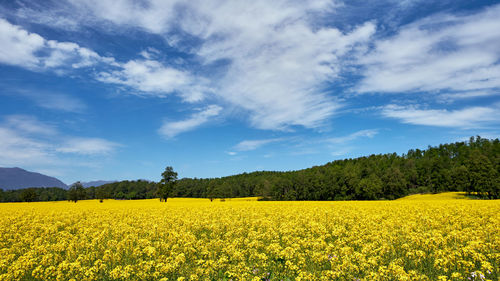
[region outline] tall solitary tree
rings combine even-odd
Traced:
[[[173,169],[171,166],[167,166],[162,174],[162,178],[159,184],[158,185],[158,194],[160,198],[160,201],[165,201],[166,203],[169,196],[170,196],[174,188],[175,183],[177,179],[177,175],[178,175]]]
[[[70,189],[68,191],[68,200],[72,201],[76,203],[78,200],[82,200],[85,199],[86,195],[86,192],[82,184],[79,181],[71,185]]]

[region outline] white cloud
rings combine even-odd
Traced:
[[[196,52],[207,64],[219,60],[229,60],[227,73],[217,83],[215,94],[235,105],[248,111],[251,124],[255,127],[263,129],[283,129],[296,125],[311,128],[321,126],[341,105],[325,91],[325,86],[336,80],[342,65],[342,57],[353,50],[354,46],[366,42],[374,32],[374,25],[370,23],[357,27],[352,32],[345,34],[334,28],[319,28],[313,24],[309,15],[317,15],[323,9],[308,2],[272,1],[257,1],[251,6],[234,1],[222,5],[206,2],[196,8],[191,20],[183,22],[186,30],[205,39],[204,45]],[[191,23],[197,20],[204,21],[199,26]]]
[[[6,121],[4,126],[24,134],[34,135],[51,136],[58,134],[57,130],[54,126],[48,125],[31,116],[23,115],[11,115],[5,117]]]
[[[69,0],[68,2],[74,5],[73,8],[77,9],[83,13],[91,13],[92,17],[102,20],[110,21],[115,24],[127,26],[139,26],[153,33],[162,33],[166,31],[169,24],[176,19],[174,11],[176,6],[183,1],[165,1],[161,0],[143,1],[140,2],[131,0],[108,1],[92,0],[81,1],[79,0]]]
[[[327,142],[335,144],[344,144],[359,138],[365,137],[369,138],[373,138],[374,136],[378,134],[378,130],[374,129],[369,129],[367,130],[361,130],[346,136],[340,137],[336,137],[327,139]]]
[[[100,155],[108,154],[114,151],[120,145],[116,143],[99,138],[81,138],[63,135],[55,126],[44,123],[32,116],[20,115],[4,116],[4,122],[0,123],[0,162],[0,166],[23,166],[38,167],[35,165],[50,166],[78,166],[82,159],[79,155],[83,156]]]
[[[218,116],[222,109],[222,107],[215,105],[210,105],[203,110],[195,113],[190,116],[190,118],[181,121],[165,122],[158,131],[158,133],[166,138],[172,138],[178,135],[178,134],[192,130],[208,122],[213,117]]]
[[[490,90],[483,90],[479,91],[467,91],[455,92],[443,94],[438,95],[438,101],[445,102],[453,102],[457,100],[470,99],[482,97],[494,96],[495,95],[500,95],[500,91]]]
[[[270,139],[250,140],[246,140],[242,141],[235,146],[234,149],[238,151],[249,151],[257,149],[263,146],[271,143],[278,142],[283,140],[283,138],[274,138]]]
[[[500,120],[500,110],[499,106],[489,107],[482,107],[478,106],[465,108],[456,110],[436,109],[421,109],[411,106],[388,105],[383,108],[382,115],[386,117],[399,119],[401,122],[409,124],[445,127],[456,127],[465,129],[469,128],[476,127]]]
[[[161,36],[172,46],[191,55],[197,60],[192,67],[202,71],[179,70],[171,67],[159,65],[151,61],[151,52],[141,52],[146,60],[130,61],[114,72],[104,71],[99,77],[100,81],[126,85],[142,91],[160,95],[175,92],[188,101],[200,101],[207,90],[204,75],[210,75],[210,92],[247,113],[252,126],[263,129],[287,129],[293,126],[312,128],[322,126],[341,105],[336,98],[336,93],[329,93],[326,88],[337,80],[344,63],[343,58],[368,42],[375,30],[373,22],[354,27],[348,32],[343,32],[333,27],[321,27],[316,20],[333,11],[337,4],[332,1],[298,1],[288,0],[268,1],[264,0],[248,2],[244,1],[165,1],[155,0],[139,2],[133,1],[88,0],[84,1],[70,1],[71,10],[63,4],[63,14],[76,9],[88,19],[81,24],[107,26],[112,25],[128,28],[136,27]],[[223,67],[213,68],[212,63],[223,64]],[[108,31],[123,30],[111,27]],[[53,14],[54,21],[59,22]]]
[[[154,48],[150,47],[149,47],[144,50],[140,52],[140,55],[144,58],[148,60],[151,60],[158,56],[158,55],[162,53],[158,50]]]
[[[335,150],[330,153],[332,156],[337,157],[347,155],[352,151],[352,148],[350,147],[346,147],[348,148],[344,148],[337,150]]]
[[[55,68],[74,60],[73,67],[85,67],[100,59],[112,68],[101,69],[97,79],[103,82],[127,86],[141,92],[162,97],[174,93],[190,103],[207,99],[207,92],[247,113],[251,126],[263,129],[289,129],[294,126],[312,128],[324,125],[342,105],[336,98],[337,94],[324,90],[337,81],[339,75],[352,61],[352,54],[357,55],[364,76],[356,89],[360,92],[440,92],[438,98],[444,101],[481,96],[485,93],[491,93],[500,87],[500,35],[496,31],[500,25],[500,5],[493,6],[473,15],[458,16],[438,14],[402,27],[396,35],[375,41],[373,51],[360,55],[367,47],[375,32],[375,24],[368,22],[345,31],[319,24],[318,19],[335,13],[337,3],[330,1],[261,0],[250,3],[243,1],[170,1],[152,0],[139,2],[130,0],[72,0],[38,12],[25,7],[17,11],[19,17],[33,16],[33,21],[54,26],[98,26],[109,32],[125,32],[133,27],[162,36],[171,46],[193,58],[188,64],[183,66],[167,65],[155,60],[160,56],[158,49],[147,48],[140,53],[141,58],[117,64],[112,58],[102,58],[94,52],[73,43],[52,41],[1,20],[0,24],[2,40],[10,47],[0,48],[0,61],[30,68],[37,67]],[[164,124],[172,126],[172,137],[185,130],[176,128],[196,128],[196,115],[192,119]],[[42,57],[37,54],[39,50],[48,50],[49,55]],[[212,69],[212,62],[223,66]],[[414,1],[404,1],[406,6]],[[78,16],[74,16],[75,9],[79,11]],[[9,54],[5,50],[16,49]]]
[[[0,86],[3,90],[0,94],[0,96],[5,96],[17,98],[20,97],[26,98],[41,108],[64,112],[79,113],[83,113],[87,108],[87,104],[80,98],[70,94],[53,92],[31,87],[31,86],[12,87],[6,83],[2,83]]]
[[[352,145],[354,141],[363,138],[368,138],[370,139],[374,137],[379,133],[379,129],[368,129],[364,130],[360,130],[345,136],[327,138],[323,138],[316,140],[317,146],[327,145],[319,151],[311,151],[311,153],[323,153],[326,151],[330,151],[330,155],[335,157],[346,156],[357,149],[356,147]]]
[[[106,140],[98,138],[71,138],[66,140],[62,145],[56,148],[56,152],[69,153],[73,153],[85,155],[98,155],[107,154],[112,152],[120,145],[116,143]]]
[[[402,27],[396,36],[376,41],[374,49],[359,60],[364,69],[362,73],[364,77],[358,87],[358,92],[414,92],[425,91],[429,92],[448,91],[478,91],[494,89],[500,87],[500,35],[498,31],[500,27],[500,5],[490,7],[479,13],[465,16],[455,16],[443,14],[439,14]]]
[[[60,111],[66,112],[70,112],[79,113],[84,112],[87,107],[87,105],[80,99],[71,95],[56,93],[47,92],[43,90],[24,88],[20,89],[6,89],[5,95],[20,96],[24,97],[32,101],[39,106],[43,108]]]
[[[43,70],[52,69],[60,71],[68,67],[81,68],[92,66],[102,62],[102,66],[113,69],[100,72],[96,79],[102,82],[125,85],[146,93],[162,96],[175,92],[186,101],[191,102],[200,101],[209,90],[206,86],[206,80],[200,77],[195,77],[188,72],[164,65],[157,61],[149,59],[159,52],[152,47],[140,53],[146,59],[138,60],[131,60],[125,63],[117,63],[112,57],[102,57],[95,52],[71,42],[60,42],[53,40],[47,40],[36,33],[30,33],[20,27],[0,19],[0,59],[0,63],[14,65],[34,70]],[[60,95],[51,95],[38,102],[41,106],[69,111],[81,110],[81,105],[70,99]]]
[[[18,132],[14,129],[0,126],[0,152],[0,166],[15,166],[39,164],[47,165],[56,161],[56,157],[50,153],[50,144],[43,141],[39,141],[23,135],[22,133]]]
[[[79,99],[68,95],[58,94],[53,94],[41,93],[37,95],[32,95],[31,97],[39,106],[44,108],[62,111],[71,112],[83,112],[87,107],[85,103]]]
[[[44,47],[45,41],[42,37],[37,34],[29,33],[18,26],[12,25],[5,20],[0,18],[0,42],[2,42],[0,49],[0,62],[8,64],[24,66],[24,67],[33,68],[40,63],[39,57],[36,57],[34,53]]]
[[[52,40],[48,40],[35,33],[31,33],[16,25],[11,24],[7,21],[0,18],[0,42],[3,42],[0,46],[0,63],[19,66],[34,70],[41,70],[59,68],[70,66],[73,68],[78,68],[90,66],[100,61],[112,62],[111,58],[102,58],[96,53],[75,43],[67,42],[60,42]]]
[[[71,11],[75,11],[73,6],[67,4],[62,1],[56,3],[61,6],[57,7],[51,6],[49,2],[44,1],[30,2],[31,5],[21,5],[15,12],[15,16],[25,21],[27,21],[32,23],[45,25],[71,31],[75,31],[81,28],[83,22],[89,25],[89,18],[79,13],[74,13],[70,14]],[[14,13],[11,9],[7,11],[11,14]]]
[[[209,91],[205,85],[207,81],[200,77],[195,77],[188,72],[163,65],[159,62],[151,59],[159,51],[153,48],[149,48],[140,53],[146,59],[140,60],[131,60],[125,63],[117,63],[112,57],[102,57],[95,52],[71,42],[60,42],[53,40],[48,40],[35,33],[30,33],[19,26],[13,25],[5,20],[0,19],[0,59],[0,63],[14,65],[34,70],[43,70],[52,69],[60,71],[68,67],[81,68],[92,66],[99,63],[106,67],[114,69],[100,72],[96,79],[102,82],[125,85],[146,93],[162,96],[175,92],[186,101],[193,102],[202,100],[205,93]],[[70,99],[60,95],[51,95],[38,102],[41,106],[69,111],[81,110],[81,105]]]
[[[98,75],[97,79],[102,82],[120,84],[134,88],[142,92],[154,94],[158,96],[164,96],[173,92],[177,92],[186,101],[191,102],[200,101],[207,90],[202,84],[201,80],[193,77],[189,72],[183,71],[163,65],[157,61],[147,59],[145,60],[131,60],[118,66],[119,70],[108,72],[102,72]]]

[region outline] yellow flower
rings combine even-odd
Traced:
[[[446,195],[414,197],[395,201],[335,202],[268,202],[252,200],[232,200],[210,202],[206,199],[169,199],[167,204],[154,200],[119,201],[111,200],[101,203],[97,201],[25,203],[0,203],[0,280],[22,280],[27,279],[64,281],[71,280],[222,280],[282,280],[436,280],[493,279],[498,272],[494,265],[500,261],[500,249],[498,245],[500,229],[500,200],[456,200]]]

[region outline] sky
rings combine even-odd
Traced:
[[[76,181],[142,179],[158,181],[165,166],[172,166],[180,177],[218,177],[259,170],[296,170],[324,164],[335,160],[384,153],[404,153],[412,149],[465,140],[476,135],[486,138],[499,138],[500,131],[500,1],[432,1],[404,0],[350,1],[258,0],[254,1],[74,0],[47,1],[0,0],[0,167],[18,167],[56,177],[69,184]]]

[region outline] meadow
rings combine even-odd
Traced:
[[[457,192],[434,195],[417,195],[394,201],[354,201],[316,202],[308,201],[280,202],[258,201],[253,198],[226,201],[202,199],[168,199],[167,203],[151,200],[122,201],[118,200],[66,202],[12,203],[0,203],[0,280],[297,280],[498,280],[500,276],[500,200],[467,200]]]

